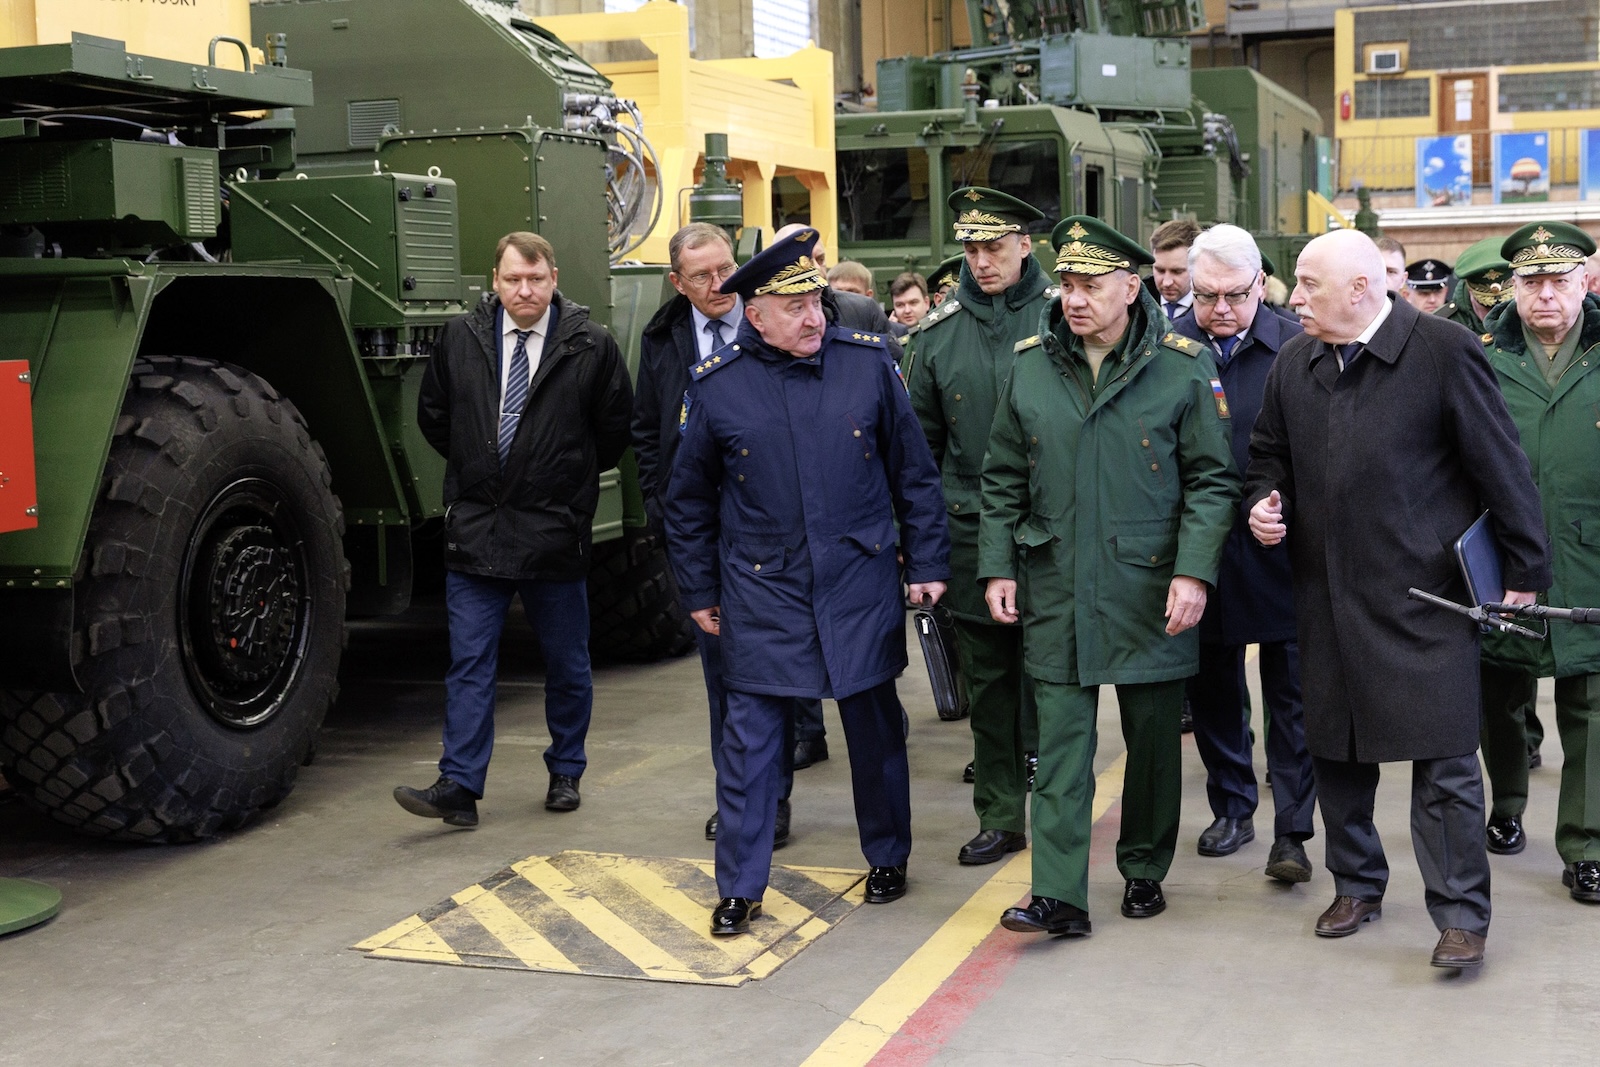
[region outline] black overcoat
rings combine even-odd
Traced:
[[[1295,640],[1296,632],[1289,554],[1280,548],[1264,548],[1249,531],[1247,509],[1241,508],[1225,543],[1216,586],[1208,598],[1198,633],[1203,643],[1237,645]],[[1297,321],[1288,322],[1262,303],[1244,341],[1218,371],[1231,415],[1230,424],[1232,453],[1240,478],[1248,466],[1250,436],[1261,406],[1267,377],[1283,345],[1304,331]],[[1211,340],[1192,315],[1185,315],[1173,327],[1173,331],[1211,346]]]
[[[1452,757],[1476,751],[1479,732],[1478,633],[1470,619],[1407,598],[1412,585],[1461,603],[1466,593],[1451,549],[1457,536],[1487,508],[1505,555],[1505,585],[1515,590],[1544,590],[1551,582],[1551,568],[1537,490],[1494,374],[1475,336],[1457,324],[1397,302],[1367,348],[1341,374],[1332,347],[1305,334],[1285,344],[1269,376],[1250,448],[1245,509],[1277,488],[1282,494],[1288,536],[1277,550],[1289,552],[1293,570],[1307,742],[1312,755],[1329,759],[1374,762]]]

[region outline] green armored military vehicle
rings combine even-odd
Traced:
[[[411,602],[414,566],[437,553],[442,461],[416,432],[417,384],[439,328],[482,295],[496,238],[513,229],[541,230],[560,251],[562,289],[628,342],[663,296],[663,268],[613,269],[650,212],[636,114],[581,57],[498,0],[270,0],[252,5],[253,37],[268,44],[263,66],[239,38],[212,39],[207,64],[130,54],[119,41],[75,33],[70,41],[0,50],[0,358],[29,361],[38,468],[38,526],[0,538],[0,770],[28,803],[89,834],[148,841],[182,841],[240,825],[288,794],[333,699],[347,616],[397,613]],[[627,464],[603,475],[592,596],[596,651],[639,659],[683,652],[693,643],[656,544],[645,534],[637,485]],[[417,83],[405,50],[424,36],[461,83],[448,94]],[[218,65],[218,51],[243,58],[243,71]]]

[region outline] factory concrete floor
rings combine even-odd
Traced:
[[[0,803],[0,875],[40,879],[64,892],[61,914],[46,925],[0,939],[0,1063],[57,1067],[229,1065],[582,1064],[640,1065],[939,1064],[1540,1064],[1587,1061],[1600,1041],[1600,910],[1568,899],[1551,839],[1560,753],[1553,736],[1533,777],[1526,852],[1493,860],[1495,915],[1485,967],[1452,975],[1427,965],[1435,938],[1408,840],[1406,772],[1393,767],[1381,785],[1378,816],[1394,872],[1382,920],[1336,942],[1313,937],[1312,922],[1333,897],[1318,838],[1309,848],[1318,870],[1310,884],[1289,889],[1264,879],[1271,800],[1258,815],[1258,840],[1229,858],[1198,858],[1193,841],[1209,821],[1200,762],[1186,737],[1183,830],[1162,916],[1134,922],[1118,916],[1114,803],[1097,825],[1091,881],[1092,938],[1054,942],[999,930],[999,909],[1027,895],[1027,852],[1005,866],[959,867],[955,851],[977,829],[959,772],[971,753],[967,725],[936,720],[917,660],[900,684],[909,712],[915,846],[904,900],[856,909],[772,974],[735,988],[372,959],[350,947],[524,858],[576,850],[644,857],[709,858],[701,827],[714,804],[698,661],[599,669],[582,808],[574,814],[545,813],[541,692],[526,630],[507,635],[496,753],[477,831],[451,830],[406,814],[389,797],[394,784],[430,784],[438,749],[445,634],[426,610],[394,622],[354,626],[340,701],[294,794],[254,826],[208,845],[143,848],[78,839],[12,803]],[[828,705],[832,759],[797,774],[793,843],[776,857],[784,865],[864,869],[854,831],[843,736]],[[1115,799],[1122,748],[1110,692],[1102,703],[1099,759],[1104,799]]]

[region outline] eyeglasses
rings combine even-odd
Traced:
[[[737,264],[730,263],[711,271],[705,271],[690,275],[684,276],[683,280],[695,288],[704,288],[713,283],[720,283],[732,275],[737,269]]]
[[[1213,306],[1220,300],[1224,300],[1232,307],[1239,307],[1245,304],[1254,293],[1254,284],[1249,288],[1243,291],[1223,293],[1206,292],[1196,289],[1192,291],[1194,302],[1207,307]]]

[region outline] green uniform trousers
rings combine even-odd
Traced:
[[[1039,762],[1033,795],[1033,895],[1057,898],[1087,911],[1088,869],[1095,779],[1093,765],[1097,745],[1096,714],[1099,687],[1034,681],[1040,736]],[[1183,680],[1145,684],[1121,684],[1116,687],[1127,756],[1122,803],[1121,831],[1116,850],[1118,869],[1124,878],[1164,879],[1174,856],[1178,833],[1182,783],[1180,723],[1184,684]]]
[[[1556,729],[1562,743],[1563,759],[1557,809],[1556,846],[1564,863],[1600,859],[1600,673],[1555,678]],[[1481,728],[1482,752],[1492,795],[1491,818],[1521,817],[1526,807],[1529,777],[1527,740],[1523,712],[1535,702],[1537,676],[1482,663],[1483,714]]]
[[[1024,833],[1027,780],[1024,753],[1037,745],[1037,728],[1032,711],[1031,686],[1023,671],[1022,634],[1021,626],[987,625],[956,617],[955,623],[960,659],[969,702],[969,720],[974,742],[974,770],[973,803],[981,828]]]

